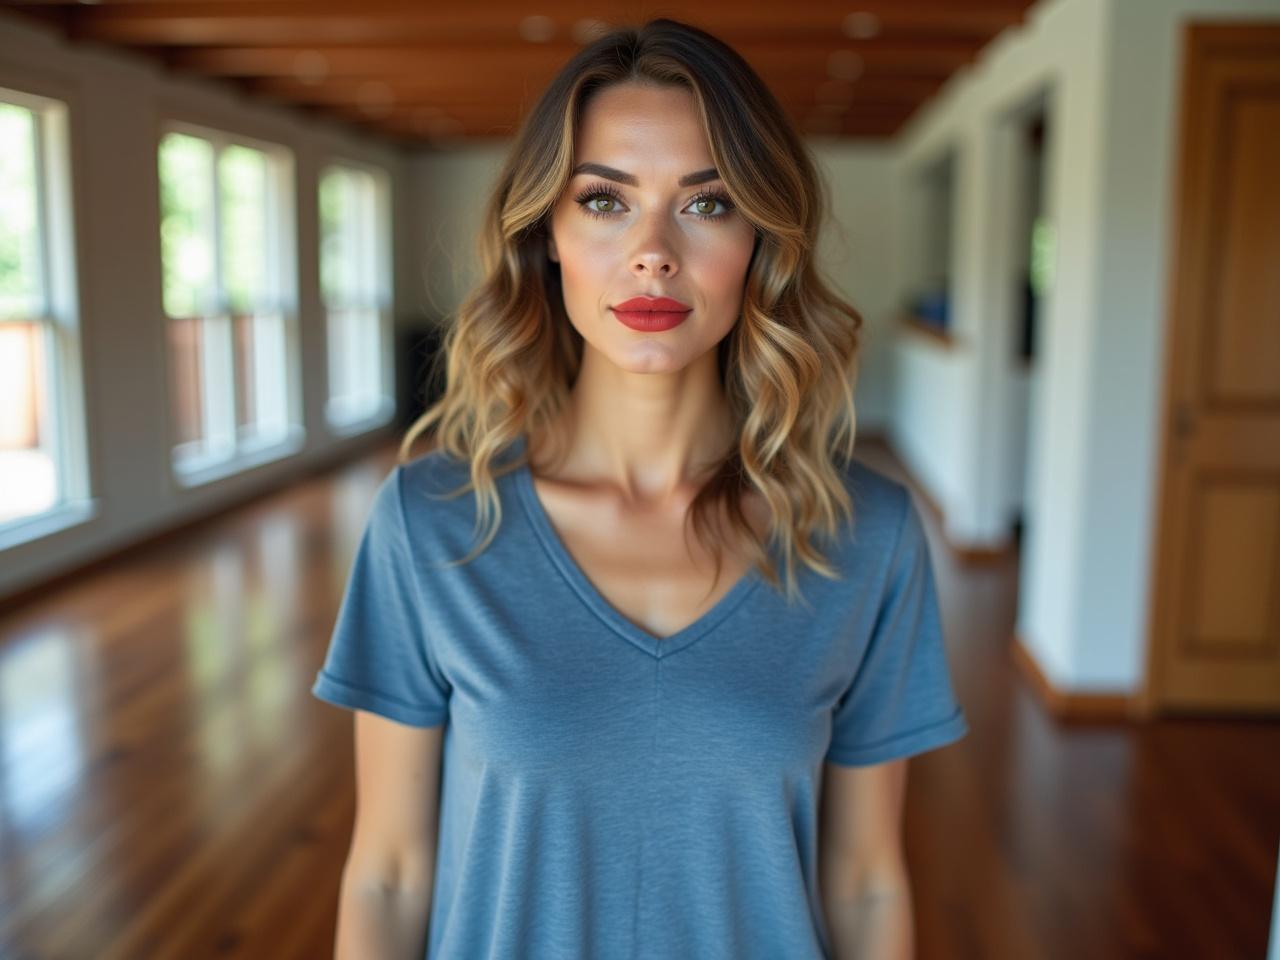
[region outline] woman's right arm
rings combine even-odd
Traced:
[[[437,834],[439,779],[443,724],[425,728],[408,726],[364,710],[355,710],[356,812],[352,840],[341,881],[334,960],[420,960],[424,956],[431,905]]]

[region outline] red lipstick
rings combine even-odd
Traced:
[[[693,309],[680,301],[665,297],[652,298],[640,296],[614,305],[610,308],[623,324],[633,329],[645,332],[663,331],[673,328],[682,322]]]

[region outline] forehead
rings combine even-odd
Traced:
[[[682,87],[657,87],[625,82],[606,88],[595,95],[584,108],[575,138],[575,163],[590,161],[605,163],[644,176],[644,171],[671,171],[678,177],[700,166],[711,166],[711,154],[693,93]]]

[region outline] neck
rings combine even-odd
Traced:
[[[710,470],[733,445],[738,434],[719,380],[714,349],[689,368],[673,373],[636,373],[622,370],[588,348],[561,422],[555,425],[555,448],[561,452],[552,468],[558,478],[577,483],[612,487],[624,503],[649,506],[684,500],[704,482]]]

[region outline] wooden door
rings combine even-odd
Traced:
[[[1147,687],[1142,698],[1146,712],[1280,714],[1280,25],[1271,24],[1191,25],[1186,28],[1173,266],[1169,285],[1169,335],[1163,410],[1162,465]]]

